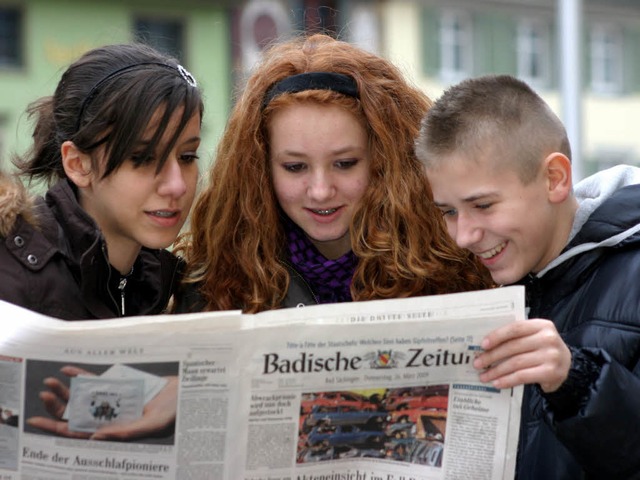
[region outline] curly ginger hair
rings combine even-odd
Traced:
[[[197,283],[208,310],[240,309],[250,313],[278,308],[286,295],[290,276],[282,260],[286,258],[287,243],[279,206],[275,195],[269,163],[268,122],[275,111],[297,102],[312,102],[342,106],[362,120],[368,131],[371,162],[370,182],[352,221],[350,232],[352,249],[358,260],[350,291],[354,300],[382,299],[457,292],[486,288],[491,285],[490,276],[470,254],[458,248],[449,237],[440,212],[433,204],[431,191],[423,168],[414,153],[414,142],[423,116],[431,105],[430,98],[407,82],[391,62],[348,43],[320,34],[272,45],[251,75],[231,114],[224,134],[218,146],[216,160],[209,173],[208,183],[197,199],[191,219],[191,231],[183,236],[178,248],[188,262],[188,281]],[[264,95],[274,83],[284,78],[305,72],[334,72],[351,76],[358,86],[359,100],[332,91],[318,90],[282,94],[263,108]]]

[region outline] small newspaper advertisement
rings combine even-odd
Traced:
[[[481,382],[472,364],[483,337],[498,326],[525,319],[524,287],[507,287],[469,293],[327,305],[278,310],[251,315],[235,311],[77,322],[62,322],[0,301],[0,314],[4,331],[0,339],[0,480],[214,479],[229,480],[342,480],[513,479],[523,387],[499,390]]]

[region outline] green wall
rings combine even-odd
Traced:
[[[31,126],[24,112],[28,103],[42,96],[52,94],[59,79],[66,66],[86,50],[102,44],[133,41],[134,19],[139,15],[181,19],[184,25],[186,58],[181,60],[196,78],[205,95],[205,115],[203,122],[201,156],[203,168],[210,162],[215,146],[224,127],[230,106],[230,55],[228,18],[225,9],[210,2],[182,0],[178,2],[171,0],[30,0],[20,1],[0,0],[0,6],[19,6],[23,12],[24,30],[24,67],[19,70],[0,68],[0,120],[4,136],[1,166],[8,169],[8,154],[23,151],[29,146]]]

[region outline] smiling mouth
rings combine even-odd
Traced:
[[[314,213],[318,215],[325,216],[326,216],[330,215],[337,211],[336,207],[331,209],[309,209]]]
[[[159,210],[155,211],[151,211],[147,212],[151,215],[156,216],[163,218],[170,218],[174,217],[179,214],[178,213],[177,211],[172,211]]]
[[[476,255],[485,260],[490,259],[497,255],[502,251],[503,251],[506,246],[507,242],[504,242],[499,245],[487,251],[480,253]]]

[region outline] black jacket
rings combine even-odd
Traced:
[[[297,272],[293,266],[288,263],[284,263],[288,270],[290,280],[288,290],[282,306],[284,308],[302,307],[309,305],[315,305],[319,303],[317,296],[314,292],[311,287],[301,274]]]
[[[517,471],[518,480],[589,479],[640,479],[640,185],[632,185],[618,190],[595,210],[558,258],[540,274],[524,280],[530,309],[529,318],[551,318],[563,338],[572,350],[573,358],[569,378],[557,393],[545,396],[537,386],[525,386]]]
[[[318,304],[318,300],[316,295],[303,277],[288,262],[282,262],[289,272],[289,286],[285,298],[279,308],[292,308]],[[201,312],[205,310],[205,301],[199,290],[201,284],[193,283],[184,284],[176,294],[175,313],[188,313]]]
[[[69,182],[63,179],[48,191],[45,198],[36,199],[32,204],[21,185],[0,174],[0,295],[0,299],[52,317],[69,320],[112,318],[122,316],[119,291],[112,286],[119,281],[118,274],[109,266],[105,240],[92,218],[81,207]],[[149,250],[143,248],[135,263],[133,272],[124,289],[126,315],[162,314],[178,282],[183,263],[166,250]]]

